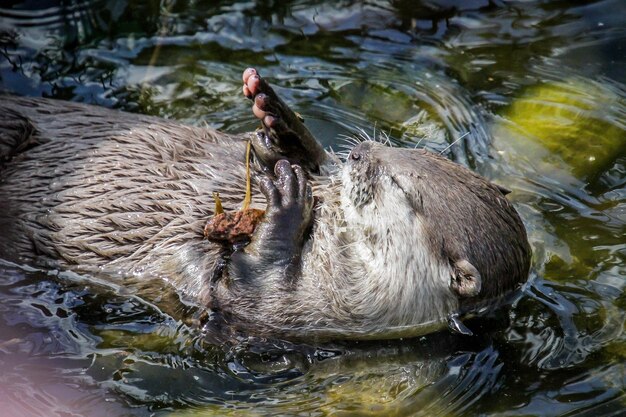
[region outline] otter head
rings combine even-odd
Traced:
[[[355,147],[348,156],[342,175],[343,185],[341,200],[348,235],[357,256],[371,267],[360,283],[373,288],[384,286],[388,308],[380,307],[379,316],[387,317],[390,324],[408,325],[428,319],[439,320],[457,312],[461,307],[474,305],[479,301],[500,296],[526,279],[529,266],[529,249],[524,228],[516,212],[505,198],[502,189],[463,167],[428,151],[387,147],[375,142],[363,142]]]

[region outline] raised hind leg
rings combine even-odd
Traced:
[[[286,159],[293,163],[301,166],[311,172],[318,172],[320,167],[327,159],[326,153],[304,124],[301,118],[287,106],[273,90],[266,80],[262,78],[254,68],[247,68],[243,74],[243,94],[254,102],[253,109],[254,115],[262,121],[263,129],[258,131],[254,135],[252,142],[256,155],[269,169],[273,169],[276,162],[281,159]]]

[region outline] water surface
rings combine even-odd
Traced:
[[[213,126],[228,132],[244,132],[258,127],[241,92],[240,72],[254,65],[297,110],[324,145],[338,150],[342,135],[382,135],[398,146],[422,147],[441,152],[513,190],[511,197],[526,224],[534,253],[532,278],[510,307],[467,323],[478,334],[471,338],[442,333],[409,340],[308,346],[252,339],[222,340],[218,334],[190,326],[169,310],[107,284],[57,271],[37,271],[2,262],[0,275],[0,416],[261,415],[622,415],[625,411],[626,209],[626,4],[622,1],[310,1],[27,1],[6,1],[0,8],[0,89],[19,95],[54,97]],[[191,308],[174,299],[174,312]]]

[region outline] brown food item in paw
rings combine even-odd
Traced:
[[[208,221],[204,229],[204,235],[209,240],[218,243],[223,243],[228,242],[232,244],[250,240],[258,223],[264,218],[265,211],[260,209],[248,208],[232,213],[224,212],[217,214]]]

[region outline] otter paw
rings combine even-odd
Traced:
[[[286,116],[286,110],[282,102],[271,87],[258,73],[256,69],[252,68],[248,68],[243,73],[243,94],[248,98],[253,100],[254,104],[252,109],[255,116],[262,121],[265,127],[279,131],[287,130],[287,126],[285,122]]]
[[[274,167],[275,179],[266,177],[261,180],[260,186],[262,193],[266,196],[268,205],[266,212],[266,217],[278,230],[282,230],[286,233],[295,233],[301,237],[309,226],[312,218],[313,204],[312,190],[303,169],[298,165],[292,165],[286,160],[279,160]]]

